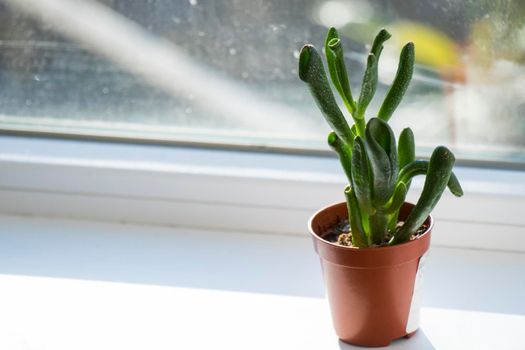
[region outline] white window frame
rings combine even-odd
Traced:
[[[245,152],[240,151],[107,142],[0,135],[0,213],[159,225],[232,231],[307,235],[307,220],[314,211],[330,203],[343,200],[342,191],[345,181],[337,159],[329,157]],[[434,245],[496,250],[525,251],[525,171],[494,169],[458,166],[455,170],[465,190],[465,197],[458,199],[446,192],[433,214],[436,222],[433,238]],[[421,179],[415,181],[409,199],[415,201],[423,184]]]

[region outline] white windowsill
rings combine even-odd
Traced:
[[[320,267],[309,237],[294,235],[244,234],[137,225],[9,216],[0,216],[0,311],[0,348],[14,350],[41,349],[233,349],[354,349],[338,341],[332,330],[328,305],[324,297]],[[524,349],[525,312],[523,273],[525,269],[525,254],[433,247],[425,268],[421,329],[412,339],[393,342],[392,349]]]

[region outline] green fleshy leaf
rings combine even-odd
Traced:
[[[375,214],[375,210],[372,204],[371,184],[369,167],[365,144],[361,137],[357,136],[354,140],[352,160],[352,183],[355,194],[361,209],[365,211],[369,215]]]
[[[399,173],[398,182],[410,183],[413,177],[427,174],[429,167],[429,161],[423,160],[415,160],[408,164],[403,167]],[[463,191],[459,182],[455,174],[452,172],[448,181],[447,186],[452,194],[460,198],[463,194]]]
[[[330,147],[338,154],[340,162],[345,173],[348,179],[349,183],[352,183],[352,151],[350,147],[346,143],[342,142],[340,138],[334,132],[330,132],[327,140]]]
[[[439,146],[433,152],[430,160],[427,174],[421,196],[409,215],[403,225],[394,235],[391,244],[397,244],[408,241],[410,238],[423,223],[438,202],[450,178],[455,160],[453,153],[444,146]]]
[[[380,207],[387,203],[392,195],[396,185],[398,168],[397,159],[397,151],[395,143],[395,138],[392,130],[386,123],[377,118],[372,118],[367,125],[365,135],[367,150],[372,177],[372,196],[375,207]]]
[[[342,99],[345,105],[352,115],[355,111],[355,103],[353,99],[347,73],[346,67],[345,65],[342,44],[336,29],[332,27],[328,32],[325,42],[325,52],[330,76],[331,80]]]
[[[402,130],[402,131],[399,137],[398,144],[398,159],[399,169],[402,169],[406,165],[415,160],[415,141],[413,132],[410,128],[406,128]]]
[[[367,60],[367,65],[361,87],[360,95],[358,100],[357,109],[356,116],[355,114],[356,123],[357,125],[357,120],[364,119],[365,112],[375,93],[377,85],[378,78],[377,67],[377,58],[373,53],[369,53]],[[358,123],[358,132],[360,126]]]
[[[447,186],[452,194],[457,197],[461,197],[464,193],[462,188],[456,175],[452,172],[449,180],[447,184]]]
[[[317,105],[321,111],[325,119],[337,135],[346,143],[351,146],[353,142],[353,135],[347,122],[338,106],[328,82],[321,58],[315,48],[311,45],[306,45],[302,48],[299,60],[299,78],[307,84],[314,99]]]
[[[387,122],[391,117],[393,113],[400,103],[410,83],[413,72],[415,55],[414,44],[410,42],[404,46],[401,52],[400,59],[395,78],[382,104],[378,113],[378,117]]]

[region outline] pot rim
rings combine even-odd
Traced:
[[[363,248],[344,246],[326,240],[322,237],[315,233],[312,227],[312,224],[317,215],[336,206],[344,204],[346,205],[346,202],[342,201],[340,202],[336,202],[325,206],[318,210],[312,215],[308,221],[308,229],[310,233],[313,238],[320,241],[324,244],[326,244],[341,250],[349,251],[349,250],[366,252],[367,251],[376,251],[381,250],[385,251],[390,250],[402,249],[402,247],[414,243],[431,232],[434,225],[434,219],[430,213],[425,221],[429,220],[429,225],[423,234],[420,234],[416,239],[412,240],[402,243],[390,246],[376,247],[367,247]],[[403,205],[410,204],[408,205],[414,206],[414,204],[409,202],[404,202]]]

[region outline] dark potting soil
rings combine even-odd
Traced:
[[[339,219],[336,223],[330,230],[326,232],[323,238],[331,243],[335,243],[342,246],[353,246],[352,241],[352,236],[350,226],[348,219]],[[410,240],[414,240],[422,234],[428,230],[428,226],[425,222],[410,238]],[[383,243],[378,245],[374,245],[371,247],[378,247],[387,246],[388,242],[391,238],[390,232]],[[402,226],[404,222],[400,221],[397,225],[397,227]]]
[[[337,243],[340,235],[345,234],[347,235],[351,232],[350,227],[348,219],[339,219],[336,223],[331,229],[327,231],[323,237],[326,240],[333,243]]]

